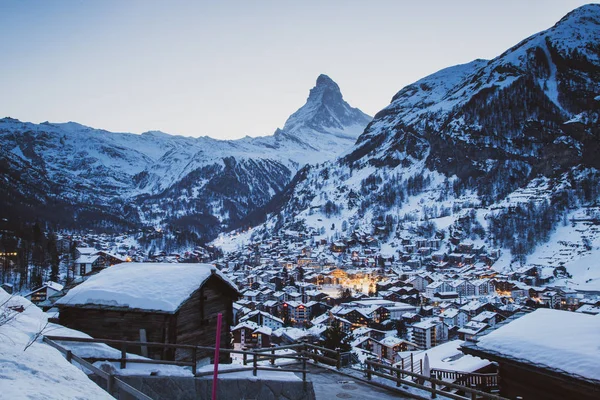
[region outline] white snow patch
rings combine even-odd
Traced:
[[[16,316],[9,322],[0,326],[0,398],[13,400],[28,399],[62,400],[67,399],[114,399],[88,378],[85,373],[67,361],[59,351],[45,344],[39,338],[26,350],[24,350],[38,332],[45,326],[47,319],[46,315],[41,310],[24,298],[19,296],[10,296],[4,290],[0,289],[0,315],[7,311],[9,306],[14,307],[22,306],[26,309],[22,313],[10,314]]]

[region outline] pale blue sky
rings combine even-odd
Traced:
[[[387,105],[394,94],[404,86],[442,68],[480,58],[493,58],[525,37],[550,27],[569,11],[588,2],[571,0],[435,1],[249,1],[111,1],[56,1],[0,0],[0,116],[9,116],[26,121],[76,122],[113,131],[140,133],[151,129],[189,136],[210,136],[223,139],[270,134],[284,123],[288,116],[303,104],[318,75],[324,72],[339,84],[346,101],[372,115]]]

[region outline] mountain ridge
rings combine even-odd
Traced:
[[[323,162],[352,145],[360,132],[342,137],[326,127],[315,131],[305,126],[292,132],[277,130],[270,136],[232,140],[220,140],[208,137],[193,138],[156,131],[150,131],[139,134],[113,132],[89,127],[74,122],[34,124],[4,117],[0,122],[0,142],[5,151],[0,153],[1,158],[14,162],[5,163],[6,168],[30,168],[39,171],[48,183],[45,187],[53,201],[68,203],[67,208],[75,210],[80,206],[101,207],[108,213],[121,214],[117,209],[133,203],[138,215],[128,222],[154,225],[195,215],[206,216],[215,231],[234,223],[254,208],[263,204],[284,187],[298,169],[307,162]],[[10,197],[28,196],[16,187]],[[5,197],[4,202],[8,210],[17,203]],[[338,86],[339,97],[327,101],[343,102]],[[354,129],[364,121],[344,127]],[[321,90],[322,78],[315,88]],[[345,102],[339,106],[344,110],[348,106]],[[310,106],[318,104],[313,97]],[[42,197],[43,202],[48,202],[48,198]],[[309,121],[314,128],[315,121]],[[161,210],[161,202],[166,210]]]
[[[356,229],[374,234],[385,230],[383,241],[389,250],[400,246],[400,238],[437,234],[459,240],[471,235],[487,245],[508,248],[515,262],[521,262],[549,233],[569,210],[594,206],[600,193],[597,154],[599,150],[600,83],[600,5],[587,5],[573,11],[552,27],[520,42],[492,60],[475,60],[466,64],[445,68],[399,90],[388,106],[376,114],[354,146],[338,159],[318,167],[308,166],[293,184],[272,199],[264,210],[253,214],[253,223],[265,221],[252,231],[255,238],[267,237],[283,230],[303,229],[316,235],[314,240],[337,238]],[[506,226],[518,226],[521,231],[509,235]],[[507,200],[526,198],[526,203]]]

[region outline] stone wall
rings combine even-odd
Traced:
[[[252,379],[219,379],[217,394],[217,399],[238,400],[315,400],[314,390],[311,382],[267,380],[260,380]],[[157,376],[118,376],[121,380],[156,400],[185,400],[210,399],[212,391],[212,378],[171,377]],[[120,400],[134,400],[132,396],[125,393],[119,393],[115,397]]]

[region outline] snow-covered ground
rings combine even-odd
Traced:
[[[0,399],[47,399],[51,400],[80,399],[114,399],[110,395],[88,378],[83,367],[68,362],[58,350],[42,342],[43,335],[82,338],[91,338],[87,334],[52,323],[48,323],[48,315],[26,299],[20,296],[11,296],[0,288]],[[159,364],[148,364],[128,363],[126,369],[120,369],[118,362],[98,361],[93,364],[102,369],[108,369],[118,375],[137,375],[192,376],[191,368]],[[82,358],[112,359],[121,357],[121,351],[100,343],[63,342],[58,343]],[[141,356],[127,353],[127,359],[146,359]]]
[[[572,278],[556,280],[555,285],[563,285],[576,290],[593,291],[600,291],[600,266],[597,261],[600,254],[600,226],[590,221],[589,209],[580,209],[569,214],[565,220],[565,224],[560,224],[552,234],[549,241],[545,244],[538,246],[534,252],[527,259],[528,264],[539,266],[549,266],[553,267],[564,266]]]
[[[241,379],[254,381],[261,380],[295,381],[301,381],[301,379],[292,372],[268,371],[258,371],[257,376],[253,376],[252,369],[247,371],[244,371],[228,373],[223,373],[219,375],[219,379]],[[231,364],[223,364],[219,366],[219,371],[225,371],[229,369],[239,368],[239,365]],[[213,365],[209,365],[198,369],[198,373],[207,372],[212,372],[214,367]]]
[[[43,343],[35,334],[46,326],[47,317],[41,310],[20,296],[10,296],[0,288],[0,398],[13,400],[28,399],[62,400],[67,399],[114,399],[89,379],[84,372],[68,362],[59,351]],[[24,312],[11,311],[10,307],[24,307]]]
[[[426,354],[428,356],[431,369],[437,369],[467,372],[474,372],[489,365],[490,361],[469,355],[464,354],[459,348],[465,342],[460,340],[453,340],[426,350],[413,352],[413,357],[415,364],[424,359]],[[410,352],[398,354],[403,358],[407,356]]]

